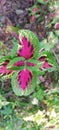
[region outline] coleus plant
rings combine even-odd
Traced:
[[[8,76],[11,76],[11,82],[14,93],[19,96],[26,95],[24,96],[28,95],[33,92],[35,88],[38,84],[38,76],[44,74],[44,71],[47,70],[55,69],[56,65],[56,62],[52,54],[41,48],[40,47],[40,43],[36,35],[32,32],[28,30],[23,29],[21,30],[17,30],[17,33],[13,31],[12,32],[12,36],[15,37],[13,41],[14,43],[14,47],[11,51],[10,55],[9,56],[5,56],[1,58],[0,59],[0,76],[5,77],[7,76],[8,79]],[[51,59],[54,59],[54,65],[53,63]]]

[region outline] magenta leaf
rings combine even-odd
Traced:
[[[1,75],[6,74],[10,74],[12,72],[9,68],[8,70],[7,67],[8,61],[5,61],[2,65],[1,67],[0,65],[0,74],[3,74]]]
[[[43,66],[42,64],[41,69],[45,69],[52,68],[52,65],[49,64],[47,60],[47,57],[45,56],[43,56],[39,58],[39,61],[43,62]]]
[[[51,66],[46,60],[41,67],[43,69],[52,68],[52,64]]]

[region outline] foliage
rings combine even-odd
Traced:
[[[37,27],[37,33],[36,34],[29,30],[25,29],[19,29],[18,27],[8,26],[7,25],[6,32],[7,37],[10,33],[11,35],[12,40],[11,45],[13,42],[13,47],[11,50],[10,54],[8,54],[7,49],[5,45],[1,39],[0,44],[0,93],[0,129],[3,130],[54,130],[58,130],[59,128],[59,78],[58,80],[59,74],[59,59],[57,55],[54,50],[57,45],[58,45],[59,39],[59,13],[58,8],[59,10],[59,4],[58,0],[53,1],[49,0],[35,0],[34,4],[25,10],[29,12],[28,13],[30,20],[29,20],[31,25],[36,25]],[[41,34],[42,33],[43,33],[42,38],[40,38]],[[1,23],[0,27],[4,26]],[[28,0],[30,1],[29,3],[33,1]],[[41,30],[43,27],[43,31]],[[10,82],[11,79],[11,84]]]
[[[53,56],[54,59],[53,54],[52,53],[50,57],[50,52],[43,50],[45,51],[41,51],[41,53],[39,53],[40,49],[42,49],[42,47],[40,47],[40,43],[37,37],[37,36],[34,35],[31,31],[27,30],[20,30],[18,35],[16,34],[14,34],[18,36],[17,37],[15,41],[14,39],[14,47],[11,52],[10,56],[7,56],[6,58],[6,56],[1,59],[0,60],[1,65],[2,63],[2,67],[0,67],[1,69],[0,68],[0,73],[8,75],[7,76],[7,78],[9,74],[12,74],[11,79],[12,77],[12,85],[13,91],[14,91],[16,95],[20,95],[20,96],[24,95],[28,95],[34,91],[34,89],[37,85],[37,81],[36,81],[38,76],[42,74],[41,73],[40,71],[44,71],[42,70],[40,70],[41,65],[42,66],[42,69],[44,69],[44,64],[46,64],[45,60],[43,59],[42,63],[40,63],[40,60],[41,56],[45,56],[40,54],[42,53],[43,53],[48,57],[46,58],[50,59],[50,64]],[[26,74],[24,73],[28,73],[28,77],[29,79],[29,75],[32,81],[30,81],[30,78],[29,81],[33,83],[30,83],[30,87],[29,85],[28,80],[27,78],[27,81],[24,80],[26,80],[25,77],[23,77],[22,78],[20,82],[24,85],[22,86],[19,82],[19,81],[17,81],[17,76],[18,78],[19,72],[21,77],[22,76],[21,73],[23,70],[23,75],[25,76]],[[56,66],[54,65],[56,61],[54,60],[54,63],[53,61],[51,68],[50,66],[47,61],[47,65],[45,65],[45,69],[46,67],[47,71],[50,67],[52,71],[53,70],[53,66],[56,70]],[[28,49],[28,51],[28,52],[27,51],[27,46],[30,47],[30,53]],[[22,50],[23,52],[25,54],[21,54]],[[30,56],[30,57],[27,56],[31,55]],[[26,85],[27,83],[28,87]],[[58,67],[57,63],[56,64]],[[32,46],[31,44],[32,42]],[[24,45],[22,45],[23,43]],[[4,60],[4,64],[3,62]],[[33,74],[33,78],[32,76]],[[13,36],[13,33],[12,34]],[[26,44],[29,44],[27,45]],[[22,49],[23,47],[23,50]],[[31,52],[32,51],[34,52]],[[34,56],[31,56],[32,55]],[[9,61],[6,61],[7,60]],[[7,65],[4,65],[5,64]],[[43,64],[43,67],[42,65]],[[29,74],[30,72],[30,75]],[[21,79],[18,79],[19,80]]]

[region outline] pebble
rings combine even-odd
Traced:
[[[18,9],[17,11],[16,9],[16,14],[19,15],[23,13],[24,11],[20,9]]]

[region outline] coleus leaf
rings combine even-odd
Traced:
[[[9,61],[11,58],[11,56],[2,56],[4,57],[0,58],[0,65],[3,64],[7,59]]]
[[[7,69],[7,65],[9,61],[5,61],[0,67],[0,75],[3,74],[1,75],[7,74],[7,75],[13,72],[11,71],[13,70]]]
[[[14,66],[22,66],[22,64],[24,65],[24,63],[23,62],[24,62],[24,58],[23,57],[17,57],[10,60],[10,62],[8,63],[7,68],[10,68]],[[22,62],[23,61],[23,62]]]
[[[58,66],[55,56],[54,58],[54,54],[52,52],[48,52],[47,50],[46,55],[47,53],[48,62],[52,64],[53,66],[58,68]]]
[[[33,80],[35,76],[33,76],[32,72],[26,69],[27,70],[23,70],[19,72],[19,71],[14,74],[13,74],[11,82],[12,86],[12,88],[14,92],[17,96],[22,96],[22,95],[26,96],[33,92],[35,87],[35,86],[36,85],[32,86],[32,80]]]
[[[36,71],[35,72],[39,71],[39,68],[42,66],[43,62],[41,62],[39,63],[33,67],[31,65],[27,66],[27,70],[28,69],[32,71]]]
[[[33,57],[37,58],[38,57],[38,53],[40,48],[38,37],[32,32],[28,30],[24,29],[20,30],[19,31],[19,38],[21,43],[23,42],[21,41],[25,39],[22,39],[24,37],[28,39],[29,43],[33,43],[32,44],[34,48],[34,53]],[[29,44],[28,43],[28,45],[29,45]],[[32,51],[33,51],[33,50],[32,49]]]

